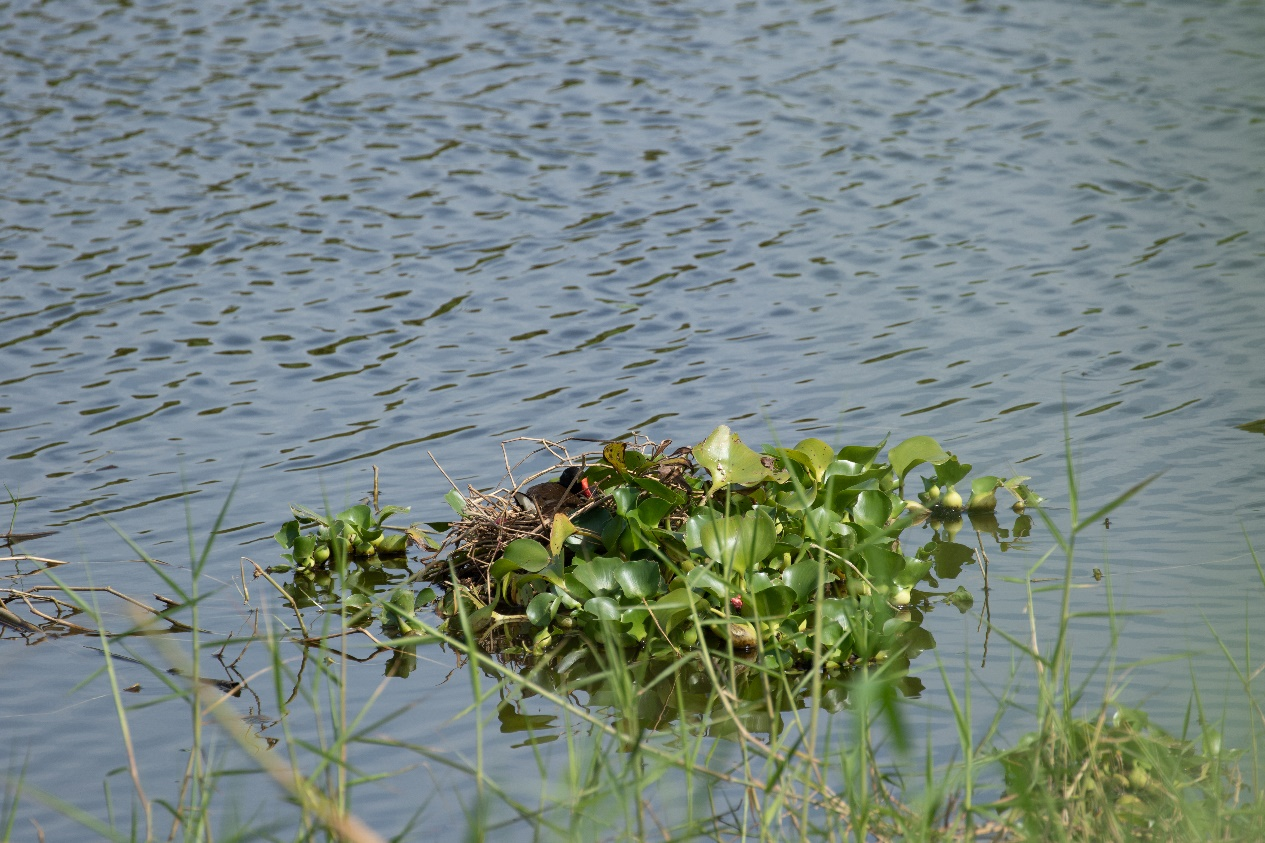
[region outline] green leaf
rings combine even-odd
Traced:
[[[754,593],[755,611],[762,620],[784,617],[789,614],[794,608],[797,596],[794,590],[784,585],[775,585]]]
[[[892,468],[902,483],[910,470],[919,464],[926,463],[935,464],[946,460],[950,457],[933,438],[926,436],[916,436],[905,440],[889,450],[889,460]]]
[[[619,605],[611,597],[597,596],[585,602],[584,609],[601,620],[614,621],[619,621],[621,613]]]
[[[575,579],[596,596],[600,596],[614,593],[618,587],[618,582],[615,575],[621,564],[620,560],[608,557],[598,557],[590,561],[577,564],[571,572]]]
[[[368,505],[358,504],[338,514],[335,519],[351,524],[361,534],[373,528],[372,511]]]
[[[570,521],[567,515],[558,511],[554,514],[549,541],[549,555],[556,557],[561,554],[566,540],[577,532],[575,525]]]
[[[802,441],[795,446],[793,451],[803,456],[804,460],[796,459],[810,469],[815,480],[820,484],[826,470],[835,458],[834,450],[822,440],[814,438],[810,438]]]
[[[971,464],[961,465],[956,457],[951,457],[935,466],[937,480],[942,487],[955,485],[970,474]]]
[[[633,510],[632,515],[636,520],[646,527],[650,528],[658,526],[664,517],[676,507],[675,503],[660,497],[650,497],[643,501]]]
[[[633,560],[619,566],[615,573],[615,578],[626,596],[636,599],[648,598],[660,592],[662,584],[658,563],[653,560]]]
[[[526,608],[526,614],[533,625],[539,628],[547,626],[553,619],[559,600],[557,595],[548,592],[535,595]]]
[[[726,600],[730,596],[731,590],[727,583],[718,577],[706,567],[699,565],[687,572],[685,576],[685,580],[689,588],[705,590],[713,594],[720,600]]]
[[[974,600],[972,594],[961,585],[959,585],[956,591],[946,597],[944,601],[957,608],[960,613],[965,613],[972,608]]]
[[[806,601],[816,593],[817,579],[822,568],[816,559],[806,559],[791,565],[782,572],[782,583],[792,589],[800,601]],[[828,581],[833,580],[834,576],[827,573]]]
[[[882,526],[886,524],[891,515],[892,509],[892,501],[886,493],[876,490],[867,490],[860,493],[857,501],[852,510],[855,520],[861,523]]]
[[[291,520],[284,523],[274,536],[275,540],[284,548],[289,548],[293,546],[295,541],[301,534],[301,530],[297,520]]]
[[[725,425],[720,425],[702,442],[693,447],[693,454],[698,463],[709,471],[712,479],[708,494],[712,494],[720,487],[732,484],[744,485],[757,483],[773,476],[769,469],[764,465],[759,454],[747,446]]]
[[[452,489],[445,495],[444,499],[455,512],[460,516],[464,516],[466,501],[456,489]]]
[[[504,558],[514,563],[521,570],[535,573],[541,571],[549,564],[550,558],[548,551],[536,541],[526,538],[522,538],[509,542],[504,551]]]
[[[689,617],[691,606],[699,598],[690,591],[685,589],[678,589],[670,592],[661,599],[650,604],[649,608],[658,623],[666,631],[670,632],[675,625]]]
[[[391,533],[385,535],[378,547],[378,554],[397,554],[405,552],[407,548],[408,535],[402,533]]]
[[[404,507],[392,505],[388,505],[380,510],[375,519],[377,524],[380,525],[393,515],[410,512],[412,507]]]

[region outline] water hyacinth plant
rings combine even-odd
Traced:
[[[772,665],[805,667],[816,653],[827,669],[896,657],[904,660],[933,645],[916,604],[932,595],[937,574],[973,558],[972,549],[954,543],[947,528],[914,548],[902,545],[901,534],[922,522],[960,527],[964,513],[991,514],[999,488],[1011,491],[1020,507],[1039,500],[1019,479],[978,478],[971,484],[973,509],[964,506],[954,489],[971,471],[929,437],[913,437],[891,448],[881,460],[884,445],[833,447],[818,439],[806,439],[791,448],[769,445],[755,452],[724,424],[696,446],[667,453],[668,442],[633,447],[621,442],[608,443],[583,473],[595,499],[574,512],[556,511],[550,521],[518,537],[503,528],[513,517],[511,511],[449,496],[461,517],[427,571],[449,589],[439,608],[455,627],[458,603],[463,600],[477,628],[523,618],[534,628],[533,648],[543,650],[559,636],[579,632],[595,638],[613,631],[620,643],[665,653],[694,646],[707,635]],[[906,481],[922,465],[935,472],[923,481],[926,502],[904,499]]]

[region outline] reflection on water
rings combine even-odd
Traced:
[[[1082,493],[1100,503],[1161,469],[1166,476],[1093,536],[1114,560],[1135,607],[1182,610],[1179,619],[1131,620],[1137,643],[1200,627],[1186,600],[1208,605],[1245,587],[1242,536],[1209,537],[1206,529],[1265,509],[1265,473],[1255,432],[1265,380],[1256,361],[1265,304],[1257,272],[1265,247],[1259,171],[1265,25],[1255,4],[905,3],[677,3],[624,9],[579,3],[245,4],[162,1],[111,5],[62,3],[8,9],[0,65],[0,451],[20,530],[61,529],[44,553],[100,561],[123,586],[148,587],[99,514],[163,558],[183,555],[187,513],[200,533],[234,486],[224,553],[260,555],[290,502],[339,504],[367,492],[375,463],[394,500],[441,512],[446,483],[424,455],[434,451],[457,482],[491,483],[500,472],[499,441],[513,436],[616,435],[635,428],[688,443],[724,421],[750,437],[931,435],[994,474],[1030,473],[1041,492],[1061,505],[1064,409],[1078,453]],[[1165,687],[1140,676],[1133,687],[1159,695]]]

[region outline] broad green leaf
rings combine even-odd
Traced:
[[[395,514],[408,513],[412,507],[404,507],[392,505],[388,505],[380,510],[375,519],[377,524],[381,524],[390,517]]]
[[[881,526],[886,524],[892,513],[892,501],[886,493],[876,490],[865,490],[860,493],[857,501],[852,510],[855,519],[860,523]]]
[[[626,596],[638,599],[651,597],[658,593],[661,589],[662,582],[657,561],[651,560],[635,560],[624,563],[616,570],[615,577]]]
[[[867,576],[874,582],[878,584],[888,584],[894,582],[905,566],[905,557],[901,554],[876,545],[870,545],[861,549],[861,554],[867,564]]]
[[[372,524],[372,510],[366,505],[360,504],[351,507],[336,516],[337,519],[351,524],[356,528],[358,532],[364,532],[371,528]]]
[[[660,498],[669,502],[673,506],[681,506],[684,502],[684,495],[680,492],[667,486],[654,478],[636,476],[631,478],[632,482],[655,498]]]
[[[815,595],[818,575],[822,569],[819,563],[814,559],[806,559],[791,565],[782,572],[782,583],[793,589],[799,600],[804,601]],[[834,579],[833,575],[827,573],[828,581]]]
[[[670,632],[673,627],[683,620],[689,617],[691,605],[698,599],[692,592],[686,589],[677,589],[670,592],[659,600],[652,603],[648,607],[658,623],[666,631]]]
[[[758,509],[741,517],[732,563],[734,569],[742,573],[752,569],[768,558],[776,542],[776,528],[772,517],[762,509]]]
[[[509,542],[504,551],[503,556],[518,566],[518,569],[534,573],[542,570],[548,565],[550,558],[548,551],[536,541],[526,538],[522,538]]]
[[[620,608],[617,602],[609,597],[597,596],[585,602],[584,609],[601,620],[614,621],[620,621]]]
[[[710,472],[712,480],[708,495],[712,494],[720,487],[732,484],[744,485],[756,483],[771,477],[772,473],[763,463],[759,454],[747,446],[725,425],[720,425],[702,442],[693,447],[693,454],[698,463]]]
[[[835,460],[834,450],[822,440],[814,438],[810,438],[802,441],[795,446],[794,450],[806,458],[806,465],[811,471],[816,481],[820,484],[827,468]]]
[[[451,489],[443,498],[458,515],[464,515],[466,505],[466,501],[456,489]]]
[[[709,591],[721,600],[728,599],[731,590],[724,580],[720,579],[706,567],[699,565],[686,573],[685,580],[689,588]]]
[[[797,596],[794,590],[784,585],[775,585],[753,594],[756,614],[763,620],[784,617],[789,614],[794,608]]]
[[[593,594],[599,596],[614,593],[618,587],[618,582],[615,575],[621,563],[618,559],[607,557],[598,557],[590,561],[577,564],[571,574],[586,588]]]
[[[840,520],[839,514],[825,507],[816,507],[804,513],[804,526],[807,537],[819,544],[824,543],[830,539],[832,527]]]
[[[910,470],[919,464],[926,463],[936,464],[950,457],[933,438],[926,436],[916,436],[905,440],[889,450],[889,460],[892,468],[902,483]]]
[[[936,464],[935,469],[937,480],[942,488],[956,484],[969,475],[971,464],[961,465],[956,457],[951,457],[941,463]]]
[[[302,534],[298,523],[295,519],[284,523],[274,536],[274,538],[283,548],[289,548],[293,546],[296,539]]]
[[[552,620],[559,601],[556,595],[545,592],[537,595],[531,600],[526,608],[526,615],[533,625],[539,628],[547,626]]]
[[[631,514],[644,526],[650,528],[658,526],[662,520],[676,505],[670,501],[659,497],[650,497],[638,504]]]
[[[550,536],[550,544],[549,551],[550,555],[556,557],[561,555],[565,540],[577,532],[576,528],[565,514],[557,511],[554,516]]]

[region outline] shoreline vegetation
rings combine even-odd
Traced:
[[[130,793],[108,786],[109,816],[96,816],[26,780],[31,761],[0,776],[0,840],[19,834],[25,805],[37,801],[108,840],[330,839],[363,842],[424,836],[430,799],[420,797],[384,822],[357,812],[357,803],[418,765],[441,769],[465,808],[463,839],[614,840],[1111,840],[1256,840],[1262,823],[1257,738],[1265,712],[1251,690],[1258,666],[1234,656],[1209,624],[1240,689],[1250,731],[1246,751],[1221,745],[1223,699],[1208,707],[1192,679],[1187,720],[1178,736],[1156,727],[1115,688],[1119,618],[1107,587],[1108,640],[1099,652],[1073,654],[1069,632],[1084,614],[1073,605],[1076,536],[1144,489],[1144,482],[1083,518],[1068,444],[1069,523],[1060,527],[1021,482],[988,478],[949,514],[940,501],[970,470],[927,439],[879,462],[879,448],[812,453],[815,440],[757,454],[722,429],[692,451],[705,470],[675,487],[660,470],[667,448],[617,449],[583,461],[597,487],[601,524],[560,511],[551,519],[509,508],[515,486],[479,513],[516,530],[487,544],[438,541],[433,524],[392,532],[381,522],[406,510],[377,506],[376,484],[371,504],[330,517],[297,518],[277,533],[291,557],[284,573],[242,560],[242,594],[256,623],[244,638],[203,629],[201,583],[232,496],[190,563],[187,582],[128,541],[171,595],[159,610],[110,588],[72,587],[60,578],[56,560],[17,554],[11,559],[37,566],[0,591],[0,620],[9,635],[38,636],[47,625],[95,638],[115,709]],[[915,613],[974,605],[932,584],[954,569],[935,554],[968,523],[979,542],[977,565],[986,560],[983,535],[1014,541],[1016,531],[975,522],[967,504],[987,486],[1015,490],[1022,514],[1043,520],[1055,544],[1022,575],[1030,626],[1025,636],[989,628],[1010,646],[1015,682],[1033,689],[1025,698],[953,683],[939,660],[940,685],[923,691],[951,710],[958,743],[947,762],[911,755],[916,739],[901,697],[911,685],[910,660],[934,647]],[[408,676],[426,648],[441,648],[464,666],[471,704],[446,730],[465,729],[473,750],[462,756],[392,737],[392,724],[411,709],[377,711],[386,686]],[[188,764],[177,788],[148,779],[132,733],[144,716],[114,671],[117,659],[139,663],[167,690],[161,703],[189,708]],[[499,721],[502,731],[520,731],[542,774],[537,800],[522,797],[521,770],[494,770],[485,753],[487,724]],[[270,778],[285,809],[242,818],[222,802],[228,782],[262,774]],[[374,538],[399,535],[441,554],[448,570],[427,566],[430,585],[392,550],[368,554]],[[204,677],[200,655],[248,649],[259,668],[230,682]],[[384,678],[363,703],[349,703],[349,681],[362,678],[362,642],[388,657]],[[932,540],[912,549],[899,543],[917,501],[938,521]],[[293,613],[293,625],[279,619],[276,596],[250,595],[247,562]],[[268,738],[243,710],[242,695],[279,714]],[[1024,737],[1005,745],[999,727],[1004,717],[1029,724]],[[919,465],[934,472],[916,500],[903,487]],[[331,555],[306,576],[300,560],[313,559],[324,527]],[[126,631],[100,606],[107,597],[130,607]],[[1036,618],[1041,592],[1056,599],[1057,618]],[[448,500],[467,522],[473,495]],[[832,508],[835,530],[813,521],[819,507]],[[1091,699],[1084,665],[1106,691]],[[619,557],[607,580],[594,560]],[[490,629],[515,630],[490,647]],[[221,746],[226,735],[238,749],[230,762]],[[379,757],[391,758],[391,772],[374,772]],[[1248,543],[1263,589],[1265,571]]]

